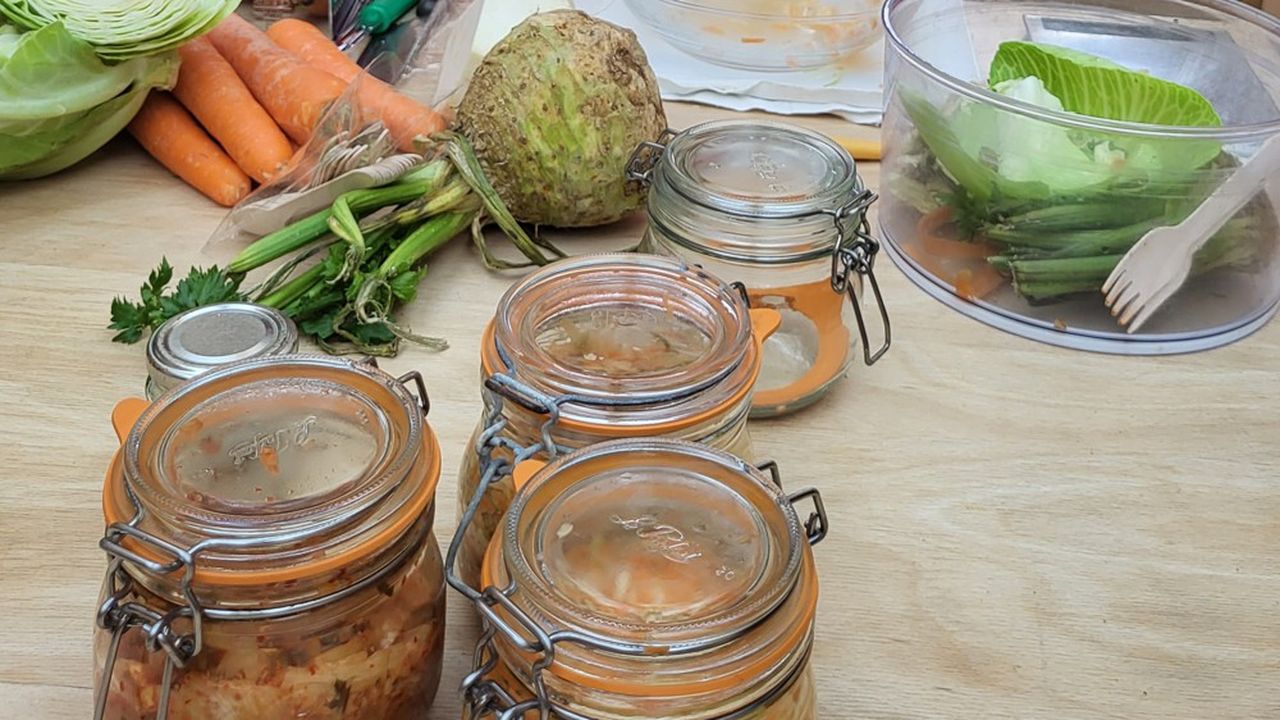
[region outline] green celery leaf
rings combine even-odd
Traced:
[[[389,282],[390,289],[395,298],[406,303],[411,302],[416,295],[419,282],[426,273],[426,267],[413,271],[407,271],[393,277]]]
[[[108,328],[120,331],[113,337],[113,341],[131,344],[140,340],[144,329],[148,327],[148,313],[146,307],[128,301],[123,298],[118,297],[112,300],[111,309],[111,321]]]

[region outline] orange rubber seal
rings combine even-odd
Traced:
[[[726,690],[757,678],[770,668],[775,666],[810,637],[817,606],[819,590],[815,563],[811,549],[806,546],[799,578],[792,593],[800,593],[800,612],[811,621],[807,623],[793,623],[786,634],[774,640],[762,656],[724,676],[709,680],[678,684],[656,684],[642,676],[631,678],[619,677],[605,681],[583,674],[555,659],[548,670],[572,685],[639,697],[657,697],[673,695],[691,695],[713,690]],[[481,586],[486,587],[494,585],[494,567],[500,560],[503,534],[498,532],[486,550],[481,569]],[[539,655],[514,651],[532,664]],[[789,597],[779,609],[793,600]],[[504,668],[509,676],[515,674]],[[501,668],[504,664],[500,659],[498,664]]]
[[[752,308],[750,312],[753,341],[744,362],[751,364],[750,376],[740,389],[720,404],[697,413],[672,421],[642,425],[620,427],[578,421],[561,416],[557,425],[567,430],[608,436],[617,438],[654,436],[674,433],[710,420],[743,400],[752,390],[761,371],[762,343],[781,325],[781,316],[777,311],[767,308]],[[482,339],[481,364],[485,377],[491,376],[503,365],[496,346],[495,333],[495,321],[491,320],[486,327]]]
[[[793,382],[777,388],[757,389],[753,396],[752,407],[771,408],[787,405],[811,396],[841,374],[847,366],[850,350],[850,333],[842,318],[846,294],[833,292],[829,282],[822,281],[801,285],[747,290],[753,307],[775,307],[779,297],[787,308],[798,312],[814,323],[819,340],[818,351],[813,364],[805,374]]]
[[[423,450],[429,459],[423,482],[398,511],[373,533],[362,541],[338,553],[324,555],[313,561],[298,563],[279,570],[221,570],[195,565],[193,581],[200,584],[230,586],[246,586],[293,581],[336,570],[363,558],[382,548],[404,533],[431,504],[441,473],[441,459],[437,439],[430,425],[423,419]],[[103,492],[103,515],[107,525],[129,522],[134,513],[134,506],[125,491],[122,462],[123,446],[114,453],[105,476]],[[148,405],[147,401],[129,397],[117,404],[111,419],[118,435],[124,428],[123,439]],[[129,537],[123,541],[133,552],[162,564],[170,559],[158,555],[146,545],[136,543]]]

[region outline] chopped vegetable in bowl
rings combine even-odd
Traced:
[[[789,0],[785,3],[760,0],[626,0],[631,11],[665,39],[680,50],[717,64],[753,70],[778,71],[801,70],[826,66],[866,49],[880,38],[879,3],[872,0]]]
[[[1071,347],[1129,353],[1169,352],[1215,346],[1256,328],[1280,297],[1274,246],[1277,212],[1265,192],[1250,199],[1194,258],[1191,279],[1143,332],[1130,334],[1113,319],[1099,290],[1126,252],[1151,229],[1179,224],[1263,143],[1266,126],[1239,126],[1223,122],[1257,110],[1214,106],[1201,91],[1152,72],[1071,48],[1029,41],[988,42],[990,65],[981,85],[939,70],[950,61],[930,39],[940,17],[914,0],[894,0],[884,11],[891,38],[889,72],[895,79],[887,100],[884,202],[879,216],[888,249],[911,279],[943,302],[1002,329]],[[1017,33],[1028,20],[1017,2],[982,6],[982,22]],[[1107,27],[1129,28],[1129,17],[1109,18]],[[919,43],[927,57],[913,55],[907,44]],[[1134,17],[1135,27],[1153,21]]]

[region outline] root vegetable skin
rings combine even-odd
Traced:
[[[267,31],[268,37],[278,45],[311,66],[328,73],[347,83],[359,82],[356,92],[356,101],[367,118],[379,118],[387,127],[402,150],[412,150],[414,137],[431,135],[446,128],[446,120],[434,110],[404,95],[385,83],[369,75],[343,53],[313,24],[297,19],[283,19],[273,24]]]
[[[457,112],[458,131],[471,142],[485,174],[517,220],[537,225],[580,227],[610,223],[639,208],[645,199],[644,188],[626,178],[625,170],[633,150],[643,141],[656,141],[667,126],[657,82],[634,33],[573,9],[533,14],[493,48],[477,68]]]
[[[329,73],[305,63],[291,53],[276,45],[267,35],[239,16],[232,14],[209,33],[208,37],[219,52],[232,66],[254,96],[289,137],[299,144],[304,144],[329,104],[344,92],[346,84]]]
[[[267,183],[292,157],[292,146],[273,118],[258,102],[230,64],[206,38],[197,38],[180,48],[181,70],[173,94],[199,121],[245,173],[259,182]]]
[[[250,192],[251,180],[235,163],[204,131],[182,105],[167,93],[153,91],[128,126],[129,131],[148,152],[165,167],[199,191],[221,205],[231,207]]]

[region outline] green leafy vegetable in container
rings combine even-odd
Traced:
[[[1039,119],[1017,107],[974,102],[940,109],[924,98],[904,92],[901,99],[918,135],[901,170],[889,179],[889,189],[924,215],[919,227],[930,230],[944,221],[954,229],[953,238],[971,244],[971,250],[942,247],[953,257],[981,257],[1025,299],[1039,303],[1098,289],[1127,250],[1151,228],[1181,222],[1213,189],[1213,182],[1237,163],[1216,141],[1066,127]],[[1196,91],[1075,50],[1025,41],[1002,43],[989,68],[988,85],[996,94],[1044,109],[1130,123],[1212,128],[1223,124],[1213,106]],[[1254,260],[1265,214],[1249,207],[1222,230],[1195,260],[1197,273]]]

